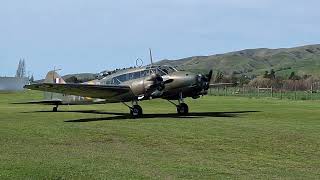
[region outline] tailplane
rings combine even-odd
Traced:
[[[61,84],[66,84],[66,83],[63,79],[56,71],[57,70],[53,70],[48,72],[44,81],[44,83]],[[63,100],[63,96],[64,97],[62,94],[49,92],[44,92],[44,99],[47,100]]]

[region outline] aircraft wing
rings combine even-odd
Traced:
[[[35,90],[50,92],[59,93],[67,95],[73,95],[85,97],[97,98],[106,99],[106,102],[112,102],[131,101],[134,96],[129,86],[125,86],[101,85],[79,84],[61,84],[43,83],[39,83],[41,84],[36,84],[26,85],[24,88]]]

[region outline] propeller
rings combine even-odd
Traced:
[[[166,84],[173,82],[173,79],[169,79],[165,81],[163,79],[161,75],[157,74],[152,74],[147,80],[147,81],[151,81],[153,82],[149,87],[147,91],[153,96],[160,96],[162,94]]]
[[[208,79],[209,84],[212,78],[213,72],[213,70],[210,70],[209,74],[206,75]]]
[[[211,69],[210,72],[207,74],[206,75],[200,74],[197,76],[197,83],[198,87],[202,90],[200,91],[207,91],[209,89],[209,85],[212,78],[213,71]]]
[[[155,79],[154,82],[153,86],[154,86],[156,90],[161,91],[163,91],[165,88],[165,86],[163,78],[158,74],[157,74]]]

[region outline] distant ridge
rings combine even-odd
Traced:
[[[176,66],[180,69],[192,71],[196,72],[205,71],[212,69],[217,72],[218,71],[224,72],[226,74],[239,74],[256,76],[261,75],[266,71],[274,69],[278,75],[286,76],[294,70],[297,74],[304,75],[306,74],[311,75],[320,75],[320,44],[316,44],[314,45],[310,45],[291,48],[267,49],[268,48],[249,49],[222,54],[218,54],[209,56],[197,56],[174,60],[163,60],[156,63],[160,65],[166,64]]]
[[[240,75],[245,75],[252,77],[263,75],[265,71],[269,71],[273,68],[276,72],[276,75],[281,76],[289,76],[293,71],[299,75],[307,75],[320,76],[320,44],[316,44],[314,45],[310,45],[291,48],[268,49],[268,48],[247,49],[243,50],[207,56],[196,56],[175,60],[162,60],[154,63],[160,65],[166,65],[177,66],[178,69],[182,70],[186,70],[194,72],[205,72],[213,69],[215,73],[219,71],[227,75],[235,74]],[[79,81],[88,81],[96,78],[100,73],[81,73],[77,74],[72,74],[63,76],[64,80],[75,76]]]

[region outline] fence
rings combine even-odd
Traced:
[[[275,89],[271,87],[264,88],[256,87],[230,87],[224,86],[226,87],[218,87],[210,88],[209,91],[209,95],[218,96],[232,96],[251,97],[255,97],[257,98],[262,97],[266,97],[282,99],[301,100],[320,100],[320,91],[316,90],[300,91],[292,91],[281,89]]]

